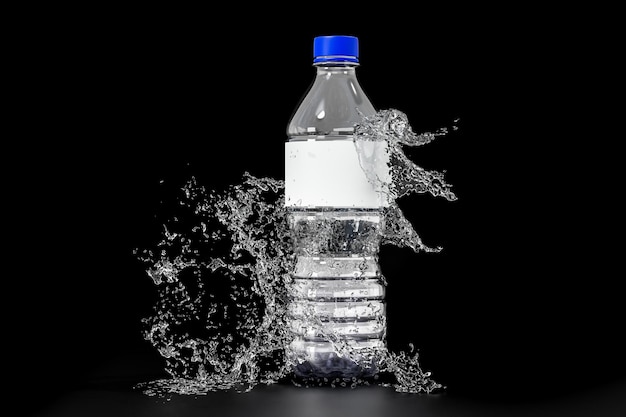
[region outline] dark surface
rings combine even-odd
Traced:
[[[385,415],[396,416],[422,415],[431,416],[563,416],[622,416],[626,408],[625,381],[592,388],[574,397],[543,400],[530,391],[526,392],[518,400],[504,403],[496,396],[479,399],[461,397],[446,393],[423,395],[397,393],[391,388],[376,386],[351,388],[301,388],[285,383],[269,386],[260,386],[247,393],[223,392],[210,393],[205,396],[189,396],[149,397],[132,388],[137,378],[150,380],[150,366],[146,366],[144,357],[138,356],[112,360],[86,383],[51,403],[39,416],[43,417],[62,416],[66,417],[81,416],[204,416],[208,415],[231,416],[355,416],[372,417]]]
[[[6,191],[8,203],[25,202],[16,256],[10,259],[25,271],[8,297],[18,300],[13,338],[17,371],[11,385],[26,414],[37,411],[44,415],[333,415],[403,415],[618,415],[625,397],[624,322],[620,244],[611,243],[620,233],[614,214],[618,213],[615,154],[605,145],[613,137],[605,122],[612,119],[601,96],[607,73],[598,70],[600,52],[585,30],[560,15],[505,13],[497,20],[482,14],[415,15],[399,7],[393,11],[405,17],[398,25],[378,15],[378,25],[349,22],[310,25],[231,22],[225,32],[211,23],[133,13],[90,13],[81,20],[55,24],[29,51],[47,71],[25,74],[32,92],[21,97],[39,114],[23,123],[42,142],[20,141],[24,149],[11,155],[25,156],[16,191]],[[165,203],[175,201],[177,189],[193,175],[204,186],[218,190],[240,181],[243,172],[282,179],[284,134],[288,119],[313,78],[310,55],[313,36],[332,33],[355,34],[361,38],[360,84],[378,109],[395,108],[405,112],[416,132],[433,131],[460,117],[459,130],[408,154],[425,169],[444,170],[460,201],[450,202],[421,195],[408,197],[399,204],[427,244],[445,248],[441,254],[417,254],[385,246],[380,262],[388,281],[389,348],[404,351],[412,341],[419,350],[423,368],[448,387],[445,394],[431,397],[405,395],[383,388],[348,390],[298,389],[288,384],[259,388],[248,394],[215,393],[205,398],[173,397],[169,402],[147,397],[132,388],[137,383],[162,376],[163,363],[141,336],[141,318],[149,314],[157,292],[131,251],[157,242]],[[277,39],[283,58],[270,58],[259,45]],[[249,36],[247,45],[234,40],[233,34]]]

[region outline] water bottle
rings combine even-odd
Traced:
[[[383,185],[388,180],[386,142],[355,138],[354,127],[363,117],[375,114],[375,109],[363,91],[356,76],[358,61],[358,38],[351,36],[321,36],[314,38],[313,51],[316,74],[314,82],[296,110],[287,127],[288,140],[285,145],[285,204],[294,241],[295,265],[288,309],[288,316],[293,339],[287,350],[297,376],[307,378],[367,378],[375,375],[380,367],[381,354],[385,349],[385,288],[378,263],[378,253],[384,219],[381,212],[388,204]],[[385,181],[372,181],[368,170]]]

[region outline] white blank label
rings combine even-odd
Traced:
[[[285,205],[289,207],[326,207],[349,208],[376,208],[388,206],[387,195],[384,191],[390,181],[388,164],[387,143],[383,141],[367,141],[359,140],[357,144],[361,153],[360,159],[354,140],[323,140],[319,141],[301,141],[285,142]],[[367,170],[372,180],[368,180]]]

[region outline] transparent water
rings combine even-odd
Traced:
[[[297,263],[293,271],[293,283],[290,289],[290,303],[287,308],[294,339],[287,347],[287,356],[295,365],[294,372],[297,376],[306,378],[359,377],[373,376],[377,371],[385,346],[384,341],[386,329],[385,320],[384,287],[377,260],[381,233],[384,226],[382,213],[377,210],[294,210],[287,214]]]
[[[241,183],[220,192],[207,190],[192,177],[183,188],[179,203],[184,213],[163,224],[162,239],[152,247],[135,251],[159,292],[152,314],[144,319],[144,336],[165,359],[165,369],[172,377],[138,384],[147,395],[164,395],[171,393],[200,395],[219,390],[249,391],[259,384],[271,384],[290,379],[298,385],[360,386],[374,383],[410,393],[431,392],[444,388],[420,367],[418,353],[411,344],[409,351],[391,352],[378,341],[385,327],[384,303],[377,301],[383,298],[387,282],[377,266],[378,246],[384,244],[410,248],[416,252],[438,252],[442,248],[426,246],[394,200],[411,193],[426,193],[452,201],[457,198],[441,172],[424,170],[408,159],[403,151],[404,146],[421,146],[448,132],[446,128],[434,133],[414,134],[403,112],[390,108],[365,119],[355,127],[355,135],[365,140],[387,140],[393,183],[387,185],[391,205],[377,213],[329,213],[321,215],[315,227],[319,238],[295,245],[301,252],[299,257],[293,250],[295,241],[311,234],[298,230],[298,214],[284,209],[284,182],[270,178],[258,178],[246,173]],[[307,369],[293,373],[301,363],[296,353],[305,340],[312,345],[340,370],[344,360],[357,361],[372,372],[357,376],[306,377]],[[313,280],[308,272],[334,266],[319,256],[320,248],[336,245],[335,252],[351,252],[350,244],[367,256],[342,262],[342,270],[334,270],[333,274],[359,274],[360,280],[347,280],[331,286],[322,278]],[[354,227],[355,219],[364,223],[355,226],[361,230],[350,242],[337,242],[331,235],[334,227]],[[332,298],[345,304],[331,311],[318,301]],[[379,180],[364,161],[363,168],[371,181]],[[336,316],[332,327],[328,325],[328,315]],[[381,382],[389,375],[391,382]]]

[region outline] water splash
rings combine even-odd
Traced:
[[[147,273],[157,287],[158,298],[151,315],[143,320],[145,337],[165,360],[165,369],[172,377],[137,385],[148,395],[164,395],[170,393],[200,395],[219,390],[249,391],[259,384],[273,384],[290,377],[293,364],[284,349],[292,339],[288,316],[289,293],[295,284],[291,274],[295,265],[293,250],[293,233],[290,229],[284,204],[284,182],[269,178],[258,178],[246,173],[241,182],[220,193],[206,189],[193,178],[183,187],[179,203],[181,213],[164,224],[161,241],[153,248],[136,251],[138,258],[145,263]],[[392,200],[411,193],[428,193],[451,201],[457,198],[441,172],[425,170],[411,162],[403,152],[403,146],[421,146],[446,133],[448,129],[417,135],[413,132],[404,113],[392,109],[379,112],[356,126],[355,131],[360,138],[387,141],[393,181],[385,186]],[[420,368],[417,354],[411,345],[411,353],[382,351],[380,374],[393,375],[393,382],[379,384],[393,387],[399,392],[429,393],[443,387]],[[384,226],[381,231],[381,243],[410,248],[414,251],[437,252],[442,249],[426,246],[398,206],[394,202],[383,212]],[[369,385],[371,381],[357,378],[336,378],[299,381],[295,384],[342,386]],[[325,339],[333,341],[336,351],[347,357],[356,353],[335,334],[324,333]],[[381,181],[375,174],[365,169],[370,181]],[[310,321],[317,331],[324,332],[324,325]]]
[[[403,151],[403,147],[416,147],[430,143],[437,137],[448,134],[448,129],[444,127],[433,133],[428,132],[420,134],[415,134],[410,126],[406,114],[394,109],[380,111],[371,116],[364,117],[362,122],[355,126],[355,135],[362,139],[373,141],[386,141],[388,148],[388,164],[390,168],[392,180],[390,184],[385,184],[391,201],[411,193],[428,193],[436,197],[442,197],[450,201],[457,200],[456,196],[451,190],[451,185],[445,181],[443,172],[425,170],[411,161]],[[361,164],[370,182],[386,182],[380,178],[375,170],[367,168],[375,163],[364,164],[363,152],[359,152],[361,159]],[[451,129],[457,130],[456,123]]]

